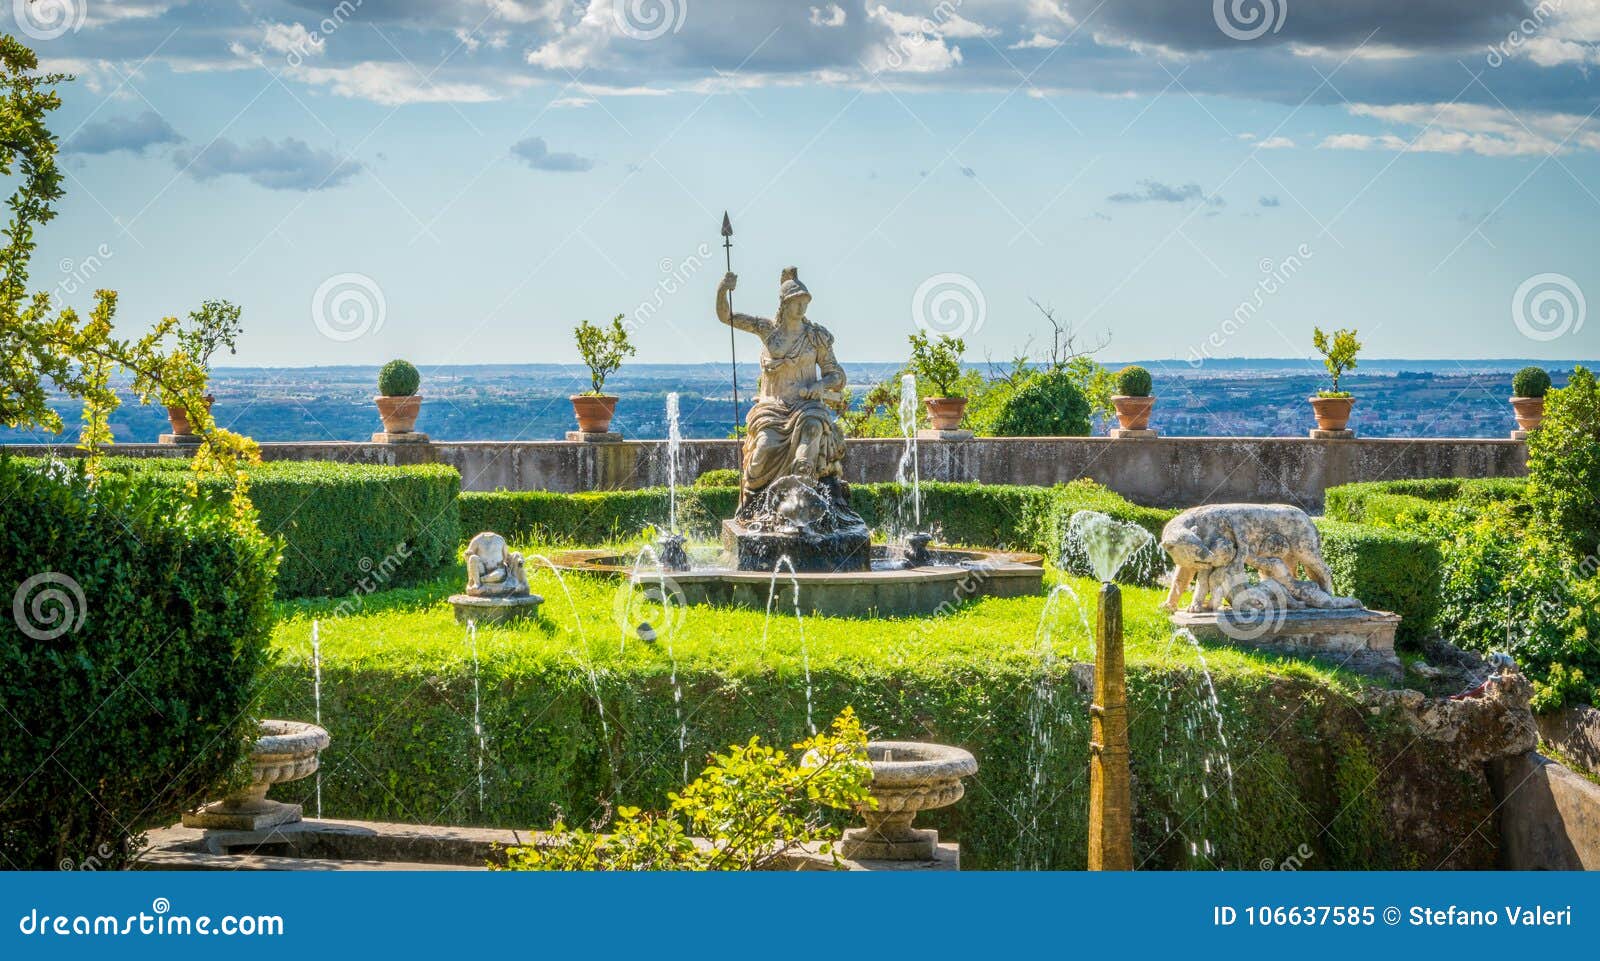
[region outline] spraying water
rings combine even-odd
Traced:
[[[655,632],[655,637],[665,641],[670,667],[669,679],[672,686],[674,711],[678,725],[678,743],[684,783],[688,782],[687,724],[683,709],[683,695],[673,643],[673,637],[682,620],[686,618],[686,611],[674,586],[670,585],[665,568],[653,547],[646,545],[639,550],[629,582],[622,588],[628,593],[622,616],[618,618],[625,646],[626,639],[634,619],[628,616],[633,610],[632,603],[636,589],[653,570],[656,580],[657,599],[661,605],[660,630]],[[647,591],[645,601],[650,599]]]
[[[570,589],[560,569],[546,555],[536,554],[531,559],[541,563],[553,573],[565,597],[580,635],[580,646],[573,651],[574,659],[585,673],[590,683],[591,693],[596,706],[609,764],[613,790],[621,780],[618,761],[612,748],[605,708],[596,670],[587,650],[589,639],[588,632]]]
[[[1050,799],[1045,798],[1049,770],[1059,745],[1074,742],[1075,712],[1061,709],[1059,704],[1058,657],[1056,651],[1056,632],[1062,598],[1071,598],[1087,636],[1093,637],[1080,596],[1069,584],[1059,584],[1048,593],[1036,629],[1034,649],[1034,681],[1029,697],[1027,713],[1029,735],[1025,763],[1027,778],[1016,806],[1018,829],[1016,870],[1043,870],[1051,867],[1048,856],[1050,846],[1041,829],[1041,816],[1065,789],[1058,789]]]
[[[321,700],[321,663],[319,629],[318,621],[313,618],[311,632],[312,663],[313,671],[313,691],[315,710],[315,725],[322,727]],[[315,777],[315,796],[316,818],[321,819],[323,815],[322,808],[322,768],[319,764]]]
[[[773,606],[778,585],[778,577],[781,570],[787,566],[794,613],[801,646],[802,664],[805,684],[806,722],[809,733],[815,735],[816,729],[813,718],[813,687],[802,613],[800,605],[800,586],[792,560],[786,555],[779,558],[774,565],[769,585],[769,594],[766,607],[766,616],[762,637],[762,645],[765,650],[770,630]]]
[[[898,412],[898,417],[905,445],[896,474],[896,482],[903,487],[909,485],[912,492],[912,531],[920,530],[920,474],[917,443],[918,395],[915,377],[909,373],[902,376]]]
[[[1070,535],[1081,544],[1097,579],[1103,583],[1113,581],[1118,572],[1134,554],[1154,544],[1153,536],[1141,527],[1131,523],[1118,521],[1105,514],[1094,511],[1078,511],[1071,516],[1068,526]]]
[[[669,533],[677,533],[677,479],[682,440],[679,418],[679,393],[671,392],[666,395],[667,442],[667,461],[669,496]]]
[[[485,767],[486,741],[481,716],[480,665],[476,641],[477,634],[475,621],[469,619],[466,626],[467,637],[473,668],[473,732],[477,742],[477,774],[480,816],[484,812],[486,794]]]

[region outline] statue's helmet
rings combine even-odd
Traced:
[[[796,267],[790,266],[783,269],[780,281],[780,304],[788,303],[789,301],[803,298],[807,303],[812,299],[807,287],[798,279]]]

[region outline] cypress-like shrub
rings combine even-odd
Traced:
[[[1528,438],[1529,503],[1555,542],[1576,559],[1600,555],[1600,387],[1593,373],[1580,366],[1573,373],[1566,387],[1547,392],[1546,411],[1540,428]]]
[[[11,868],[119,867],[137,848],[139,833],[219,794],[242,757],[254,723],[250,708],[271,632],[275,548],[266,536],[235,525],[228,510],[194,503],[170,486],[108,473],[92,490],[76,467],[49,468],[0,456],[0,585],[18,606],[0,621],[0,701],[9,719],[0,748],[0,862]]]

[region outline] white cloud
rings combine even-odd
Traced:
[[[1295,142],[1290,138],[1282,136],[1272,136],[1260,141],[1258,145],[1259,149],[1285,149],[1292,148],[1296,146]]]
[[[1467,153],[1496,157],[1545,155],[1554,152],[1567,153],[1577,149],[1600,150],[1600,135],[1586,116],[1562,113],[1512,112],[1501,107],[1476,104],[1453,103],[1449,104],[1349,105],[1350,114],[1417,129],[1411,137],[1392,134],[1372,135],[1347,133],[1326,137],[1319,146],[1326,149],[1399,150],[1458,154]]]
[[[311,67],[292,68],[286,71],[291,77],[313,85],[327,87],[336,95],[392,106],[417,103],[478,103],[499,100],[502,94],[481,84],[458,82],[433,82],[409,64],[369,61],[342,68]],[[532,81],[507,78],[496,85],[501,88],[527,85]]]
[[[1036,31],[1030,38],[1010,44],[1007,49],[1052,49],[1061,45],[1063,41]]]
[[[262,39],[262,45],[268,49],[284,55],[297,55],[302,58],[320,55],[324,49],[324,40],[307,29],[302,23],[271,23],[266,26]]]
[[[830,3],[824,8],[810,7],[810,22],[815,26],[827,28],[836,28],[844,26],[847,21],[847,16],[844,10],[836,3]]]

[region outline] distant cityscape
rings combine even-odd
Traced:
[[[1345,376],[1343,386],[1359,398],[1350,427],[1367,437],[1502,437],[1514,427],[1508,402],[1512,372],[1529,364],[1547,368],[1559,388],[1576,362],[1362,360],[1359,372]],[[1158,402],[1151,426],[1173,436],[1303,436],[1313,423],[1307,398],[1327,382],[1318,363],[1302,359],[1269,360],[1210,360],[1198,369],[1183,361],[1139,361],[1155,375]],[[381,427],[372,401],[377,367],[312,367],[304,368],[223,368],[213,371],[214,410],[221,425],[261,441],[363,441]],[[587,370],[578,365],[531,365],[423,367],[423,409],[416,428],[439,440],[554,440],[574,426],[568,397],[588,386]],[[681,430],[686,438],[728,437],[735,419],[727,366],[631,364],[612,376],[606,390],[622,395],[614,427],[630,438],[665,437],[665,397],[670,391],[680,394]],[[169,429],[163,408],[140,405],[130,394],[111,420],[117,443],[150,443]],[[73,443],[77,435],[80,406],[62,397],[53,404],[67,426],[61,435],[0,428],[0,443]],[[859,399],[876,383],[898,375],[898,363],[846,364],[852,396]],[[754,364],[739,367],[741,411],[746,407],[758,373]]]

